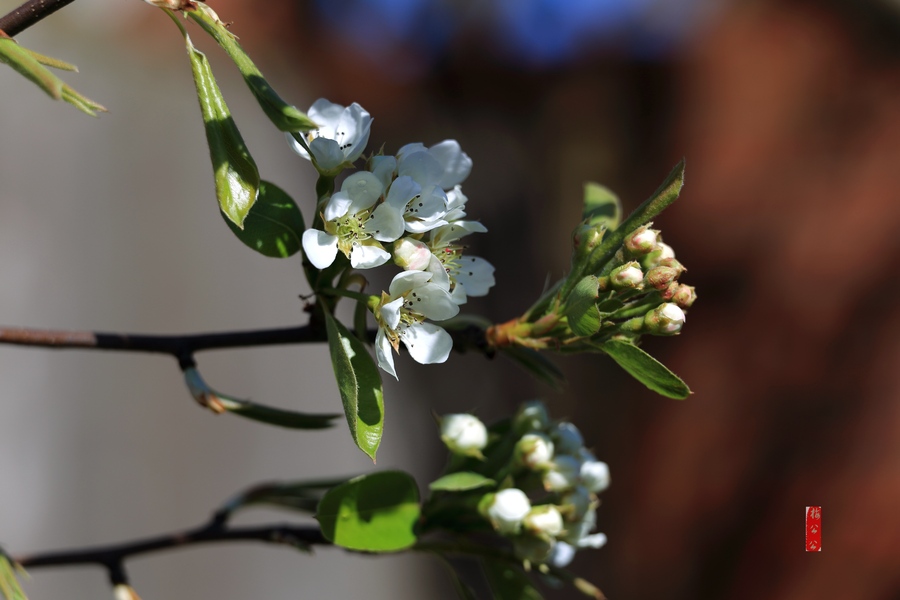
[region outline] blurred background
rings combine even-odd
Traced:
[[[497,265],[497,287],[471,308],[501,322],[524,311],[549,279],[565,273],[584,180],[597,180],[618,191],[628,211],[649,195],[681,157],[687,158],[687,182],[679,202],[656,221],[700,295],[680,338],[646,340],[645,348],[686,379],[696,394],[682,402],[656,397],[600,356],[559,361],[571,384],[558,394],[502,360],[455,354],[445,366],[419,367],[403,356],[398,361],[401,384],[386,383],[386,427],[377,467],[409,469],[423,484],[439,474],[444,456],[430,413],[476,410],[487,421],[505,416],[524,400],[544,397],[555,416],[573,420],[613,475],[598,516],[609,545],[579,556],[573,568],[614,599],[895,598],[900,594],[900,283],[900,56],[900,4],[892,0],[753,1],[669,0],[272,0],[262,3],[216,0],[212,4],[283,96],[305,109],[320,95],[343,104],[358,101],[375,117],[369,149],[457,138],[476,165],[465,186],[471,214],[491,230],[471,241],[475,251]],[[95,121],[49,98],[7,69],[0,69],[0,323],[16,326],[166,333],[281,326],[304,322],[300,259],[267,260],[240,245],[217,215],[203,134],[180,34],[163,13],[142,3],[80,0],[17,38],[30,48],[76,63],[82,72],[63,77],[111,111]],[[171,358],[0,347],[0,541],[12,554],[117,541],[197,525],[229,494],[258,481],[363,473],[372,465],[350,442],[343,424],[327,432],[292,433],[205,412],[193,406]],[[232,546],[184,550],[134,560],[129,573],[143,598],[453,598],[449,583],[437,565],[423,557],[360,558],[325,549],[307,557],[279,547]],[[198,365],[211,385],[235,395],[312,411],[335,411],[340,404],[324,347],[308,346],[202,353]],[[314,173],[266,122],[225,57],[195,30],[193,38],[210,56],[223,91],[263,176],[290,192],[309,216]],[[103,573],[89,569],[35,570],[26,590],[35,598],[89,599],[109,594]],[[804,553],[804,509],[823,506],[823,552]],[[278,514],[253,511],[243,521],[279,520]],[[1,0],[3,14],[19,3]]]

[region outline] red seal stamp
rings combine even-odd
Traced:
[[[818,552],[822,550],[822,506],[807,506],[805,513],[805,548],[807,552]]]

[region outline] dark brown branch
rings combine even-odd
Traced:
[[[316,545],[331,545],[317,526],[276,525],[236,528],[227,528],[214,520],[212,523],[190,530],[121,544],[97,547],[38,553],[14,558],[17,562],[27,569],[32,569],[42,567],[84,565],[92,564],[101,566],[107,569],[113,579],[124,579],[122,564],[125,559],[142,554],[200,544],[224,542],[251,541],[299,546]]]
[[[60,9],[74,1],[75,0],[30,0],[21,6],[4,16],[0,18],[0,29],[9,36],[14,36]]]

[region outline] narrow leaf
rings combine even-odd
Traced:
[[[18,580],[17,575],[26,575],[24,569],[16,563],[0,549],[0,595],[5,600],[28,600],[20,585]]]
[[[257,199],[244,220],[244,229],[240,228],[227,218],[226,223],[239,240],[252,249],[268,257],[284,258],[294,255],[302,249],[302,236],[305,226],[301,212],[291,197],[285,192],[270,182],[261,181]]]
[[[204,2],[196,2],[197,8],[193,10],[185,10],[186,14],[212,36],[234,62],[264,112],[270,120],[279,130],[287,132],[303,132],[318,128],[316,124],[307,117],[308,116],[294,106],[287,103],[277,94],[237,41],[236,36],[230,32],[213,11]]]
[[[557,391],[562,389],[565,379],[559,368],[544,355],[534,349],[516,345],[510,345],[499,348],[503,353],[539,380],[547,384]]]
[[[494,480],[473,472],[466,471],[449,474],[441,477],[430,484],[429,489],[433,491],[448,491],[455,492],[471,490],[483,487],[497,485]]]
[[[604,224],[609,231],[617,228],[621,219],[622,207],[618,196],[606,187],[596,183],[590,182],[585,184],[583,218],[590,225]]]
[[[206,56],[194,47],[188,35],[184,33],[187,50],[190,58],[213,168],[217,198],[222,212],[240,228],[244,228],[244,221],[257,198],[260,181],[257,167],[244,142],[219,89]]]
[[[565,312],[569,327],[578,336],[589,336],[599,331],[601,324],[601,315],[596,304],[598,297],[599,282],[596,276],[590,275],[580,280],[569,295],[566,301]]]
[[[420,516],[419,495],[416,483],[410,475],[399,471],[387,471],[360,476],[330,490],[323,498],[319,506],[316,517],[321,526],[323,535],[334,544],[348,549],[375,552],[390,552],[408,548],[415,544],[417,538],[413,530]]]
[[[675,399],[685,399],[691,392],[685,383],[661,363],[644,351],[631,343],[615,340],[609,340],[600,345],[600,349],[610,356],[627,372],[650,389],[664,396]]]
[[[542,596],[531,582],[521,567],[504,561],[489,559],[484,559],[483,568],[489,584],[496,600],[542,600]]]
[[[266,406],[243,400],[238,400],[219,396],[220,404],[229,412],[256,421],[293,429],[320,429],[329,428],[334,426],[333,420],[339,418],[340,414],[315,414],[292,411]]]
[[[333,367],[350,431],[356,445],[374,461],[376,453],[382,437],[384,416],[382,384],[378,368],[362,342],[348,331],[345,326],[325,311],[326,328]]]
[[[683,159],[673,169],[658,189],[650,197],[631,213],[627,219],[616,230],[607,232],[601,243],[594,252],[584,272],[599,273],[603,266],[607,264],[624,241],[626,236],[642,225],[649,222],[677,199],[683,186],[684,178],[685,163]]]

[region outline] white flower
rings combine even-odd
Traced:
[[[456,140],[445,140],[426,149],[422,143],[412,143],[401,147],[397,154],[398,162],[398,173],[413,175],[421,185],[436,185],[443,190],[450,190],[464,181],[470,173],[473,165],[472,160],[464,153]]]
[[[584,446],[584,440],[578,428],[572,423],[563,421],[556,424],[551,431],[550,435],[555,442],[557,447],[557,451],[562,454],[576,455]]]
[[[528,469],[535,470],[542,468],[550,463],[554,455],[554,445],[550,438],[542,433],[527,433],[520,438],[515,447],[514,453],[518,461]]]
[[[481,456],[481,451],[487,445],[488,435],[485,425],[475,416],[468,414],[450,414],[440,418],[441,438],[450,450],[454,453],[469,456]]]
[[[610,474],[608,465],[604,462],[600,461],[586,461],[581,464],[580,474],[581,480],[584,486],[591,492],[598,493],[603,491],[609,487],[610,483]]]
[[[532,508],[523,521],[523,526],[529,531],[535,534],[554,537],[562,533],[564,525],[562,516],[557,508],[552,505],[540,505]]]
[[[353,268],[370,268],[382,265],[389,260],[390,255],[379,242],[391,242],[403,235],[403,222],[401,214],[387,201],[375,206],[383,192],[383,186],[376,176],[366,171],[359,171],[348,177],[343,183],[340,191],[333,194],[326,203],[322,214],[325,231],[309,229],[303,233],[302,242],[304,251],[312,264],[319,269],[325,269],[333,263],[339,250],[348,257]]]
[[[515,488],[508,488],[486,497],[487,503],[482,512],[491,523],[495,530],[502,534],[516,534],[520,530],[522,522],[531,509],[531,504],[527,496],[522,490]]]
[[[360,157],[368,142],[372,120],[371,115],[355,102],[348,107],[332,103],[322,98],[314,103],[307,113],[311,120],[319,125],[318,129],[302,134],[305,138],[309,151],[289,133],[287,138],[293,150],[305,158],[310,159],[320,173],[331,175],[337,174],[348,163],[352,163]]]
[[[376,356],[379,367],[396,377],[391,349],[398,350],[399,342],[403,342],[413,359],[422,364],[442,363],[446,360],[453,345],[452,339],[444,329],[430,323],[423,322],[426,318],[438,321],[448,319],[458,314],[459,308],[452,300],[446,286],[432,282],[433,273],[418,271],[404,271],[393,278],[388,293],[383,294],[380,306],[374,312],[380,328],[376,335]]]

